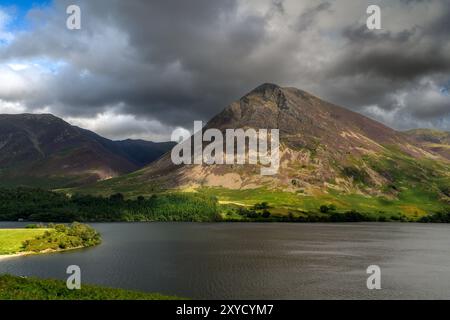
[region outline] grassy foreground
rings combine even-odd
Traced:
[[[29,278],[17,277],[9,275],[0,275],[0,300],[175,300],[180,298],[158,294],[138,292],[120,289],[115,289],[89,285],[82,285],[81,290],[68,290],[64,281],[56,280],[44,280],[33,278]]]

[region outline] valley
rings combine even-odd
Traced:
[[[284,88],[271,84],[264,84],[247,94],[208,122],[204,129],[217,128],[223,132],[231,128],[253,128],[257,129],[280,128],[280,168],[277,174],[272,176],[260,176],[260,165],[173,165],[169,153],[137,172],[78,188],[60,190],[69,194],[78,192],[102,196],[120,193],[129,198],[171,192],[194,193],[217,197],[223,219],[239,220],[236,203],[243,204],[244,209],[265,201],[269,204],[272,217],[279,216],[281,220],[301,221],[309,215],[328,216],[332,213],[358,212],[368,220],[417,221],[438,212],[448,212],[450,205],[450,160],[444,149],[449,146],[448,133],[423,129],[405,132],[396,131],[364,116],[324,101],[296,88]],[[332,206],[333,210],[321,213],[321,206]]]
[[[23,114],[13,115],[5,114],[0,116],[0,186],[8,187],[27,186],[49,189],[71,186],[80,186],[132,172],[148,164],[158,158],[172,147],[174,143],[156,143],[140,140],[113,141],[102,137],[90,131],[71,125],[63,120],[49,114]]]
[[[261,164],[198,164],[194,161],[177,164],[172,163],[170,151],[172,144],[156,144],[139,141],[114,142],[82,129],[70,126],[62,120],[49,115],[0,116],[6,125],[1,128],[0,158],[2,165],[0,185],[8,187],[39,187],[52,193],[44,194],[32,189],[5,190],[0,200],[0,220],[37,219],[44,221],[294,221],[302,222],[333,221],[443,221],[450,211],[450,182],[449,133],[424,129],[399,132],[366,117],[342,107],[334,105],[296,88],[283,88],[273,84],[263,84],[230,105],[206,124],[202,130],[216,129],[223,133],[230,129],[279,129],[280,161],[278,173],[270,176],[261,175]],[[12,144],[11,135],[23,140],[23,144]],[[25,197],[24,208],[16,200],[19,194]],[[267,207],[262,210],[252,209],[263,202]],[[42,199],[54,199],[48,204]],[[33,203],[32,208],[26,207],[26,203]]]

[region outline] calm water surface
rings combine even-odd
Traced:
[[[102,223],[92,225],[102,233],[103,244],[98,247],[64,253],[17,258],[0,261],[0,273],[9,273],[17,275],[66,279],[65,271],[68,265],[80,265],[82,272],[82,282],[87,283],[175,295],[198,299],[417,299],[450,299],[450,226],[442,224],[363,223],[355,224],[277,224],[236,223],[220,224],[170,223]],[[380,266],[382,271],[382,290],[370,291],[366,288],[366,267],[374,264]],[[0,228],[19,227],[25,224],[0,222]]]

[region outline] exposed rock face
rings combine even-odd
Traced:
[[[169,153],[146,168],[128,183],[137,184],[155,181],[161,186],[171,188],[219,187],[233,189],[243,189],[265,187],[294,192],[300,190],[306,194],[310,194],[332,188],[342,192],[372,195],[393,194],[392,190],[386,191],[386,186],[395,183],[395,174],[388,168],[378,165],[385,161],[396,167],[396,157],[408,157],[412,159],[426,159],[439,163],[440,168],[450,168],[445,155],[423,145],[404,133],[398,132],[362,115],[324,101],[308,93],[295,88],[282,88],[273,84],[263,84],[229,106],[222,112],[209,121],[205,128],[216,128],[221,130],[242,128],[269,129],[280,129],[281,155],[280,169],[275,176],[261,176],[257,165],[188,165],[176,166],[172,164]],[[414,180],[427,175],[423,168],[418,166]]]

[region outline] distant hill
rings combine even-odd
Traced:
[[[110,178],[137,170],[158,158],[172,147],[173,143],[156,143],[139,140],[111,141],[92,132],[72,125],[50,114],[30,114],[8,115],[2,114],[0,118],[0,186],[37,186],[49,188],[56,188],[80,185]]]
[[[418,217],[448,207],[450,203],[450,162],[446,153],[440,151],[449,149],[448,138],[433,140],[440,148],[427,144],[415,134],[399,132],[367,117],[323,100],[296,88],[283,88],[273,84],[263,84],[229,106],[222,112],[209,121],[205,128],[231,129],[240,128],[276,128],[280,129],[281,161],[279,173],[273,176],[261,176],[259,165],[187,165],[175,166],[167,154],[138,172],[95,184],[80,191],[102,194],[122,192],[130,196],[153,193],[166,190],[189,190],[216,195],[223,204],[229,203],[249,206],[261,202],[268,202],[273,211],[285,214],[301,215],[304,211],[318,211],[321,206],[328,205],[339,210],[355,210],[389,215],[402,214]]]

